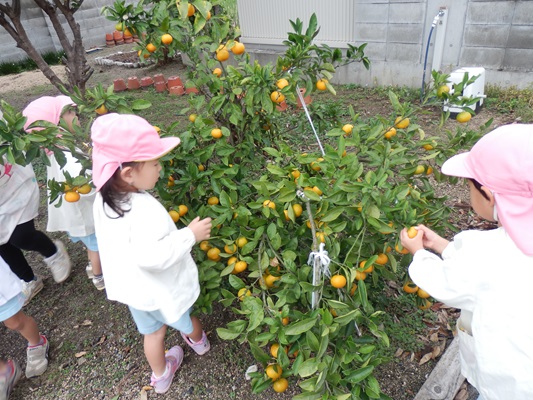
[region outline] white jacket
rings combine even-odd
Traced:
[[[39,190],[35,175],[32,166],[28,165],[24,167],[16,164],[12,165],[4,159],[4,164],[0,166],[0,245],[7,243],[17,225],[27,222],[33,219],[38,215],[39,199]]]
[[[160,310],[168,323],[176,322],[194,303],[200,292],[197,267],[190,253],[195,241],[194,233],[188,227],[178,230],[165,208],[149,193],[132,193],[128,203],[122,207],[131,210],[118,219],[116,214],[104,205],[101,194],[97,193],[94,205],[94,219],[107,295],[110,300],[115,300],[141,310],[149,311]]]
[[[93,205],[96,193],[94,189],[88,194],[82,194],[78,202],[71,203],[63,201],[60,207],[54,206],[58,203],[59,199],[52,204],[48,203],[48,216],[47,231],[52,232],[60,231],[67,232],[72,236],[77,237],[84,237],[94,233]],[[78,176],[82,168],[80,163],[72,156],[70,152],[64,151],[67,162],[63,168],[60,167],[56,159],[52,154],[49,158],[51,164],[47,169],[47,176],[49,180],[54,179],[58,182],[63,182],[65,179],[63,171],[66,171],[74,178]]]
[[[12,272],[10,268],[4,260],[0,256],[0,306],[2,306],[8,301],[19,294],[21,292],[22,288],[21,282],[16,275]]]
[[[460,349],[463,375],[477,388],[485,400],[533,400],[533,325],[531,321],[531,303],[530,296],[533,285],[533,257],[524,255],[516,246],[502,227],[491,231],[466,231],[458,234],[442,253],[442,259],[426,250],[417,251],[409,268],[409,273],[414,282],[437,299],[451,306],[459,308],[472,314],[472,336],[461,334]]]

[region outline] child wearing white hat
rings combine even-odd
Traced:
[[[463,311],[458,326],[462,373],[479,392],[482,400],[533,400],[533,330],[529,317],[531,309],[529,296],[533,279],[533,125],[514,124],[500,127],[489,133],[477,142],[469,152],[454,156],[443,164],[442,172],[448,175],[466,178],[470,189],[471,204],[475,212],[484,219],[498,222],[498,229],[484,231],[468,230],[460,233],[450,242],[423,225],[418,226],[418,234],[413,238],[409,238],[405,229],[401,233],[401,242],[414,256],[408,270],[412,280],[438,300]]]

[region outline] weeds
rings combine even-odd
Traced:
[[[0,75],[8,75],[28,71],[36,70],[37,68],[36,62],[29,58],[20,61],[14,62],[6,62],[0,63]],[[45,60],[48,65],[57,65],[62,63],[62,59],[65,55],[64,51],[54,52],[50,51],[42,54],[43,59]]]
[[[508,88],[504,88],[493,85],[487,85],[486,92],[485,106],[488,108],[494,109],[503,114],[515,114],[513,115],[523,123],[533,122],[533,85],[531,85],[525,89],[519,89],[514,86]]]

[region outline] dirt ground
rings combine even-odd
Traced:
[[[35,317],[42,331],[51,340],[49,370],[40,377],[29,380],[22,379],[11,397],[12,400],[55,399],[139,399],[151,398],[170,399],[206,399],[215,400],[238,399],[289,399],[298,393],[296,379],[292,379],[290,388],[285,394],[276,394],[270,389],[259,395],[253,395],[245,375],[246,368],[255,363],[246,346],[231,342],[225,342],[217,337],[215,329],[224,326],[232,317],[221,307],[217,307],[213,314],[201,317],[213,349],[203,357],[195,356],[189,349],[185,348],[185,361],[168,394],[156,396],[154,392],[141,390],[149,383],[150,371],[143,354],[142,341],[125,306],[106,300],[105,292],[97,292],[85,274],[87,258],[81,244],[72,244],[64,234],[51,234],[67,243],[74,267],[71,278],[61,285],[55,284],[40,258],[30,253],[29,259],[36,272],[44,278],[45,288],[24,310]],[[419,366],[420,354],[398,352],[395,360],[378,370],[377,375],[384,392],[395,400],[409,400],[413,398],[435,365],[436,359]],[[45,94],[54,95],[58,92],[39,71],[0,77],[0,98],[21,109],[30,101]],[[116,77],[126,78],[135,75],[141,77],[162,73],[167,76],[183,71],[183,66],[172,65],[161,68],[154,66],[138,69],[94,65],[94,58],[119,51],[129,51],[129,46],[120,48],[106,49],[87,55],[95,70],[90,86],[102,81],[106,86]],[[1,325],[0,355],[17,358],[24,366],[26,357],[24,340]],[[354,106],[370,115],[383,112],[384,105],[368,98],[358,100]],[[467,201],[464,191],[443,187],[444,192],[450,191],[452,203]],[[180,334],[169,330],[167,341],[168,345],[183,344]],[[476,398],[475,390],[465,387],[460,400]],[[44,230],[46,215],[43,196],[43,208],[37,223]],[[477,118],[481,126],[491,115],[484,111]],[[499,115],[495,115],[497,124],[512,122]],[[463,210],[466,223],[478,224],[478,220],[468,222],[468,213]],[[63,67],[53,67],[60,74]],[[449,330],[446,334],[451,339],[452,334]]]

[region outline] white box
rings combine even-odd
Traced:
[[[450,86],[450,94],[454,93],[455,85],[461,83],[463,80],[466,73],[469,79],[477,75],[477,79],[471,84],[463,88],[461,96],[469,98],[475,98],[479,97],[480,99],[475,105],[475,107],[471,106],[477,112],[483,104],[484,97],[486,97],[484,93],[485,79],[485,69],[482,67],[464,67],[453,71],[450,75],[448,86]],[[443,110],[452,113],[459,113],[463,111],[458,105],[450,104],[446,102],[443,107]]]

